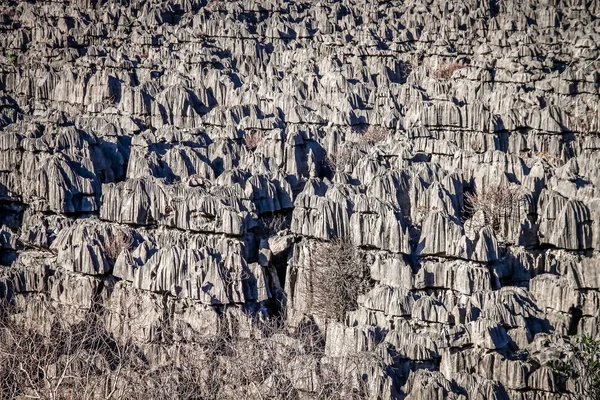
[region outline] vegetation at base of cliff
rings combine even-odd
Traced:
[[[0,398],[77,399],[233,399],[298,399],[303,397],[298,387],[305,386],[317,399],[364,399],[364,383],[360,378],[359,367],[364,361],[365,355],[349,355],[339,364],[325,355],[325,343],[323,335],[314,324],[304,323],[292,328],[285,325],[283,316],[255,322],[251,328],[231,325],[231,321],[221,324],[218,335],[205,337],[201,336],[175,344],[168,340],[150,343],[136,341],[136,332],[113,315],[100,304],[94,304],[91,309],[74,313],[46,298],[35,298],[37,311],[44,315],[43,322],[33,326],[16,307],[5,305],[0,322]],[[166,339],[174,335],[166,327],[160,335]]]

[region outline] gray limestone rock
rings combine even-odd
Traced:
[[[408,290],[383,285],[379,285],[374,288],[361,299],[359,299],[359,304],[364,307],[371,310],[377,310],[381,311],[387,316],[409,316],[412,314],[415,302],[415,295]]]
[[[101,307],[107,331],[114,339],[131,338],[153,369],[177,364],[177,353],[206,349],[207,340],[239,337],[298,355],[275,374],[216,397],[279,398],[272,390],[283,381],[291,398],[317,398],[334,385],[328,373],[344,377],[346,398],[357,392],[371,399],[574,399],[583,386],[579,379],[560,380],[548,360],[567,351],[568,336],[585,334],[600,339],[600,106],[598,2],[497,1],[363,2],[191,1],[101,2],[77,0],[68,2],[7,2],[0,14],[0,297],[19,320],[49,330],[49,316],[40,305],[46,298],[74,324]],[[315,314],[312,267],[317,258],[316,245],[341,238],[353,244],[364,276],[346,315],[334,321]],[[314,327],[319,345],[304,343],[301,332]],[[269,335],[268,324],[278,317],[285,330]],[[486,194],[489,204],[472,207],[473,196]],[[502,196],[507,187],[520,195],[516,203]]]
[[[411,266],[407,263],[405,259],[396,257],[390,258],[385,258],[377,256],[370,268],[370,274],[371,278],[380,282],[385,285],[398,287],[406,289],[412,289],[413,287],[414,275]]]
[[[458,260],[448,262],[441,262],[425,261],[416,276],[415,287],[419,289],[432,289],[441,288],[454,290],[466,295],[470,295],[476,292],[485,292],[491,290],[491,279],[489,270],[476,264]]]
[[[370,199],[362,195],[357,195],[354,199],[353,213],[350,219],[349,223],[351,227],[350,234],[355,245],[359,247],[372,247],[397,253],[410,254],[411,251],[409,241],[409,237],[405,227],[403,226],[401,216],[397,216],[392,207],[375,199]]]
[[[468,325],[470,329],[471,339],[474,345],[487,349],[500,349],[506,347],[510,339],[503,327],[497,323],[484,318],[480,318],[477,320],[469,323]]]
[[[428,255],[445,255],[453,257],[469,258],[472,250],[469,239],[464,238],[463,228],[458,224],[449,216],[440,212],[431,212],[423,223],[420,239],[416,249],[416,253],[423,256]]]

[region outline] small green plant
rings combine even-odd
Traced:
[[[7,56],[8,61],[12,64],[15,65],[18,63],[18,55],[13,53],[8,53]]]
[[[589,336],[585,335],[577,339],[578,340],[580,347],[579,353],[584,365],[583,377],[584,383],[584,390],[591,400],[600,400],[600,340],[596,340]]]
[[[559,379],[564,381],[569,378],[579,379],[582,382],[583,398],[593,400],[600,400],[600,340],[597,340],[588,335],[584,335],[576,338],[573,357],[567,359],[555,360],[551,361],[549,365],[556,374]]]

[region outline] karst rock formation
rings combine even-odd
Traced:
[[[0,295],[34,326],[46,318],[36,302],[47,297],[74,321],[99,301],[106,309],[106,325],[113,336],[132,334],[150,363],[168,362],[174,350],[228,330],[251,331],[254,322],[283,314],[290,327],[312,322],[324,336],[324,357],[313,364],[300,362],[296,368],[310,369],[310,379],[294,379],[293,366],[289,376],[296,398],[318,398],[322,363],[343,367],[350,354],[361,354],[357,377],[365,399],[581,399],[577,381],[560,379],[551,366],[571,336],[600,337],[600,2],[596,0],[305,1],[103,0],[4,1],[0,16],[0,259]],[[323,318],[314,308],[314,257],[324,257],[317,249],[339,238],[352,242],[369,272],[368,287],[342,319]]]

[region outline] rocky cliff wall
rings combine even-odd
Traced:
[[[385,363],[363,369],[369,398],[570,399],[582,394],[575,381],[561,382],[548,364],[570,334],[600,338],[600,2],[594,0],[321,2],[239,1],[72,1],[5,2],[0,17],[0,202],[1,293],[33,321],[44,319],[32,304],[40,293],[76,316],[100,300],[109,311],[106,318],[115,336],[131,331],[157,361],[166,347],[216,334],[234,321],[252,321],[284,310],[291,325],[314,317],[326,338],[326,357],[339,362],[349,353],[383,351]],[[344,236],[358,248],[370,272],[371,288],[341,322],[323,321],[314,311],[311,268],[314,246]],[[314,396],[315,388],[295,381],[301,397]],[[131,307],[147,310],[141,321],[130,312]]]

